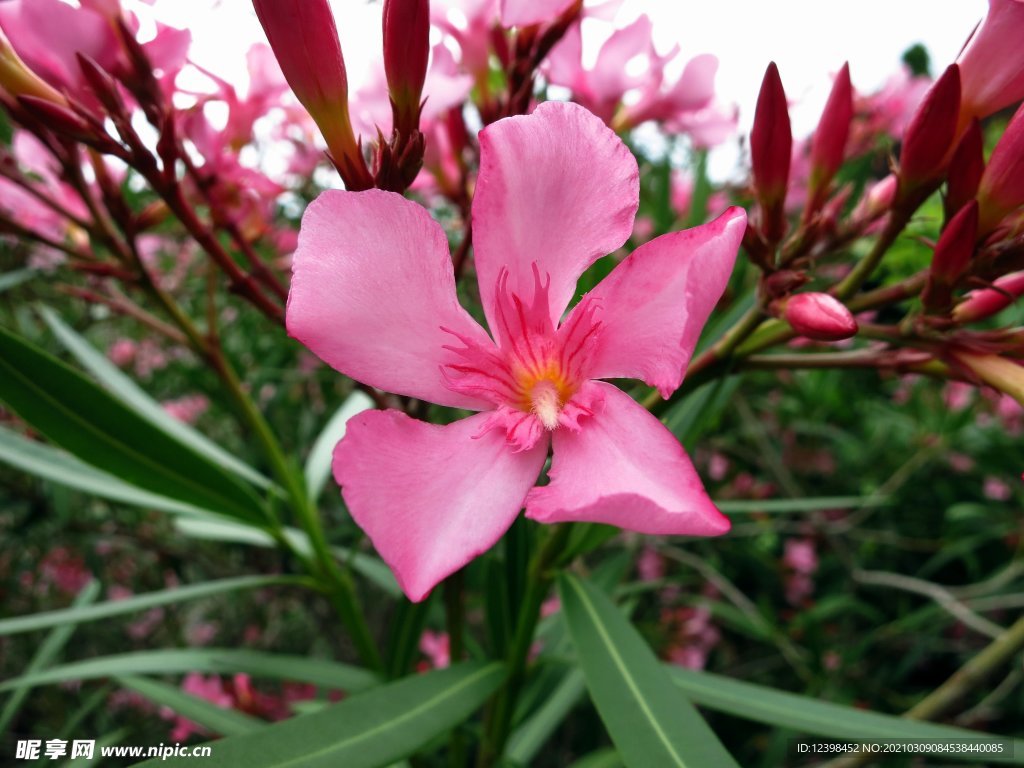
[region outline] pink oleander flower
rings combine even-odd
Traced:
[[[480,169],[472,210],[476,273],[490,336],[457,302],[452,263],[444,230],[418,205],[388,191],[325,192],[306,210],[294,259],[287,318],[288,331],[334,368],[368,386],[477,413],[444,426],[418,421],[394,410],[365,412],[352,419],[334,454],[334,473],[349,508],[412,601],[422,600],[437,583],[494,545],[525,505],[527,517],[541,522],[594,521],[651,534],[719,535],[729,528],[728,520],[714,507],[682,446],[658,420],[619,389],[599,379],[639,378],[668,395],[680,385],[701,328],[726,287],[745,226],[745,212],[735,207],[704,227],[662,236],[637,249],[563,317],[581,274],[597,259],[619,248],[628,238],[638,206],[638,168],[627,148],[600,120],[578,105],[547,101],[532,114],[498,121],[480,132]],[[551,484],[533,488],[552,447]]]
[[[426,629],[421,636],[418,649],[428,658],[428,668],[439,669],[447,668],[451,664],[450,649],[450,640],[447,633],[438,633]]]

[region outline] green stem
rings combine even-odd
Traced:
[[[465,601],[465,581],[464,570],[460,569],[449,577],[444,584],[444,593],[447,631],[449,640],[449,656],[452,664],[459,662],[464,656]],[[463,768],[466,764],[466,745],[463,731],[457,726],[452,730],[449,745],[449,762],[452,768]]]
[[[1024,617],[1021,617],[983,649],[969,660],[948,679],[904,714],[904,718],[927,721],[935,720],[949,714],[963,697],[975,688],[1024,649]],[[871,758],[864,753],[859,753],[828,762],[821,768],[853,768],[864,764]]]
[[[512,644],[507,658],[508,676],[505,683],[485,715],[483,740],[478,758],[478,768],[488,768],[496,764],[503,752],[510,733],[516,703],[526,678],[526,668],[542,604],[550,589],[553,579],[552,569],[558,562],[568,540],[572,527],[567,524],[557,525],[530,563],[526,592],[521,603]]]

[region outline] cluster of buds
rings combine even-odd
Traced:
[[[1019,397],[1024,378],[1022,333],[1014,330],[974,330],[969,325],[989,319],[1024,295],[1024,105],[1017,108],[985,163],[984,132],[988,117],[1024,99],[1024,54],[1018,40],[1024,25],[1024,5],[1016,0],[990,0],[989,12],[956,62],[949,65],[929,87],[904,127],[892,173],[869,189],[847,215],[850,188],[836,185],[837,174],[848,157],[851,126],[858,120],[848,66],[839,70],[815,133],[796,153],[806,152],[808,169],[802,214],[792,210],[794,145],[785,90],[777,66],[770,64],[763,80],[750,137],[753,197],[758,211],[750,219],[744,242],[748,255],[761,272],[760,307],[787,324],[791,334],[822,342],[848,339],[860,331],[852,312],[917,299],[898,326],[865,326],[873,339],[885,339],[890,346],[876,345],[875,362],[898,359],[899,346],[911,347],[935,364],[922,370],[988,384]],[[875,270],[926,200],[941,191],[944,221],[928,268],[899,283],[871,288]],[[864,256],[831,284],[822,284],[818,263],[862,236],[874,238]]]
[[[367,163],[361,141],[356,136],[350,119],[348,77],[334,18],[327,0],[253,0],[254,7],[276,57],[293,92],[315,121],[326,142],[331,159],[349,190],[362,190],[375,187],[402,192],[412,183],[423,164],[424,138],[419,129],[422,93],[429,57],[429,3],[425,0],[385,0],[383,11],[384,62],[393,117],[393,135],[386,139],[380,131],[373,149],[372,169]]]

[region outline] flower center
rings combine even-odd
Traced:
[[[547,287],[535,265],[532,301],[525,300],[509,288],[507,270],[500,275],[496,288],[492,329],[495,345],[483,345],[453,333],[463,346],[445,346],[453,355],[452,361],[441,368],[450,389],[493,403],[497,410],[496,420],[509,431],[509,440],[522,447],[534,444],[544,433],[566,425],[573,425],[580,414],[588,412],[574,405],[574,396],[588,379],[600,325],[595,316],[597,305],[592,302],[572,313],[564,323],[556,327],[550,316]]]
[[[539,420],[546,429],[553,430],[558,426],[558,418],[564,401],[555,382],[549,379],[542,379],[534,384],[529,391],[530,410]]]

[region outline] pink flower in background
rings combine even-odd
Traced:
[[[447,633],[436,633],[430,630],[425,630],[420,637],[419,650],[428,658],[430,668],[439,669],[448,667],[451,663],[450,652],[450,640]]]
[[[1004,502],[1009,500],[1012,496],[1012,489],[1005,481],[993,476],[986,476],[983,482],[983,494],[988,500]]]
[[[720,143],[735,130],[735,114],[714,105],[714,81],[718,66],[717,58],[708,54],[701,54],[687,62],[677,80],[665,82],[665,70],[679,55],[678,45],[664,54],[657,53],[652,40],[653,24],[647,16],[642,15],[629,25],[614,31],[601,48],[592,69],[583,66],[582,26],[574,23],[548,57],[545,71],[550,82],[571,89],[574,99],[608,123],[624,130],[650,120],[664,121],[671,131],[690,133],[697,145],[708,146]],[[628,65],[639,60],[646,66],[636,73]]]
[[[493,338],[458,304],[446,235],[423,208],[395,194],[379,191],[324,193],[305,211],[286,318],[289,332],[336,369],[372,387],[478,413],[444,426],[417,421],[398,411],[367,411],[352,419],[334,454],[334,472],[352,515],[369,536],[411,599],[421,601],[438,582],[493,546],[526,504],[527,516],[540,522],[593,521],[654,534],[717,535],[730,525],[707,496],[692,464],[676,439],[656,418],[603,378],[639,378],[668,395],[679,386],[702,327],[726,286],[745,227],[744,211],[732,208],[709,225],[660,237],[634,251],[562,319],[580,274],[597,259],[621,246],[629,236],[638,204],[638,168],[627,148],[601,121],[577,105],[548,101],[530,115],[502,120],[480,132],[481,165],[472,212],[476,270],[484,309]],[[551,444],[555,453],[548,486],[534,488]]]
[[[647,581],[658,581],[665,578],[666,566],[664,557],[654,548],[646,545],[641,551],[640,555],[637,561],[637,573],[640,579]]]
[[[92,575],[79,555],[60,545],[48,551],[43,558],[39,566],[39,583],[51,585],[61,592],[70,595],[75,595],[92,579]]]
[[[202,414],[208,410],[210,404],[208,398],[203,395],[188,395],[174,400],[166,401],[161,404],[165,412],[177,420],[187,424],[194,424]]]
[[[684,607],[665,612],[662,618],[663,622],[673,628],[673,636],[667,654],[669,662],[691,669],[703,669],[706,665],[709,654],[721,639],[721,634],[712,622],[712,615],[709,607],[705,603],[694,607]]]
[[[814,541],[810,539],[790,539],[785,542],[782,563],[787,572],[785,580],[785,591],[787,601],[794,606],[798,606],[806,602],[814,592],[813,574],[818,570],[818,559]]]

